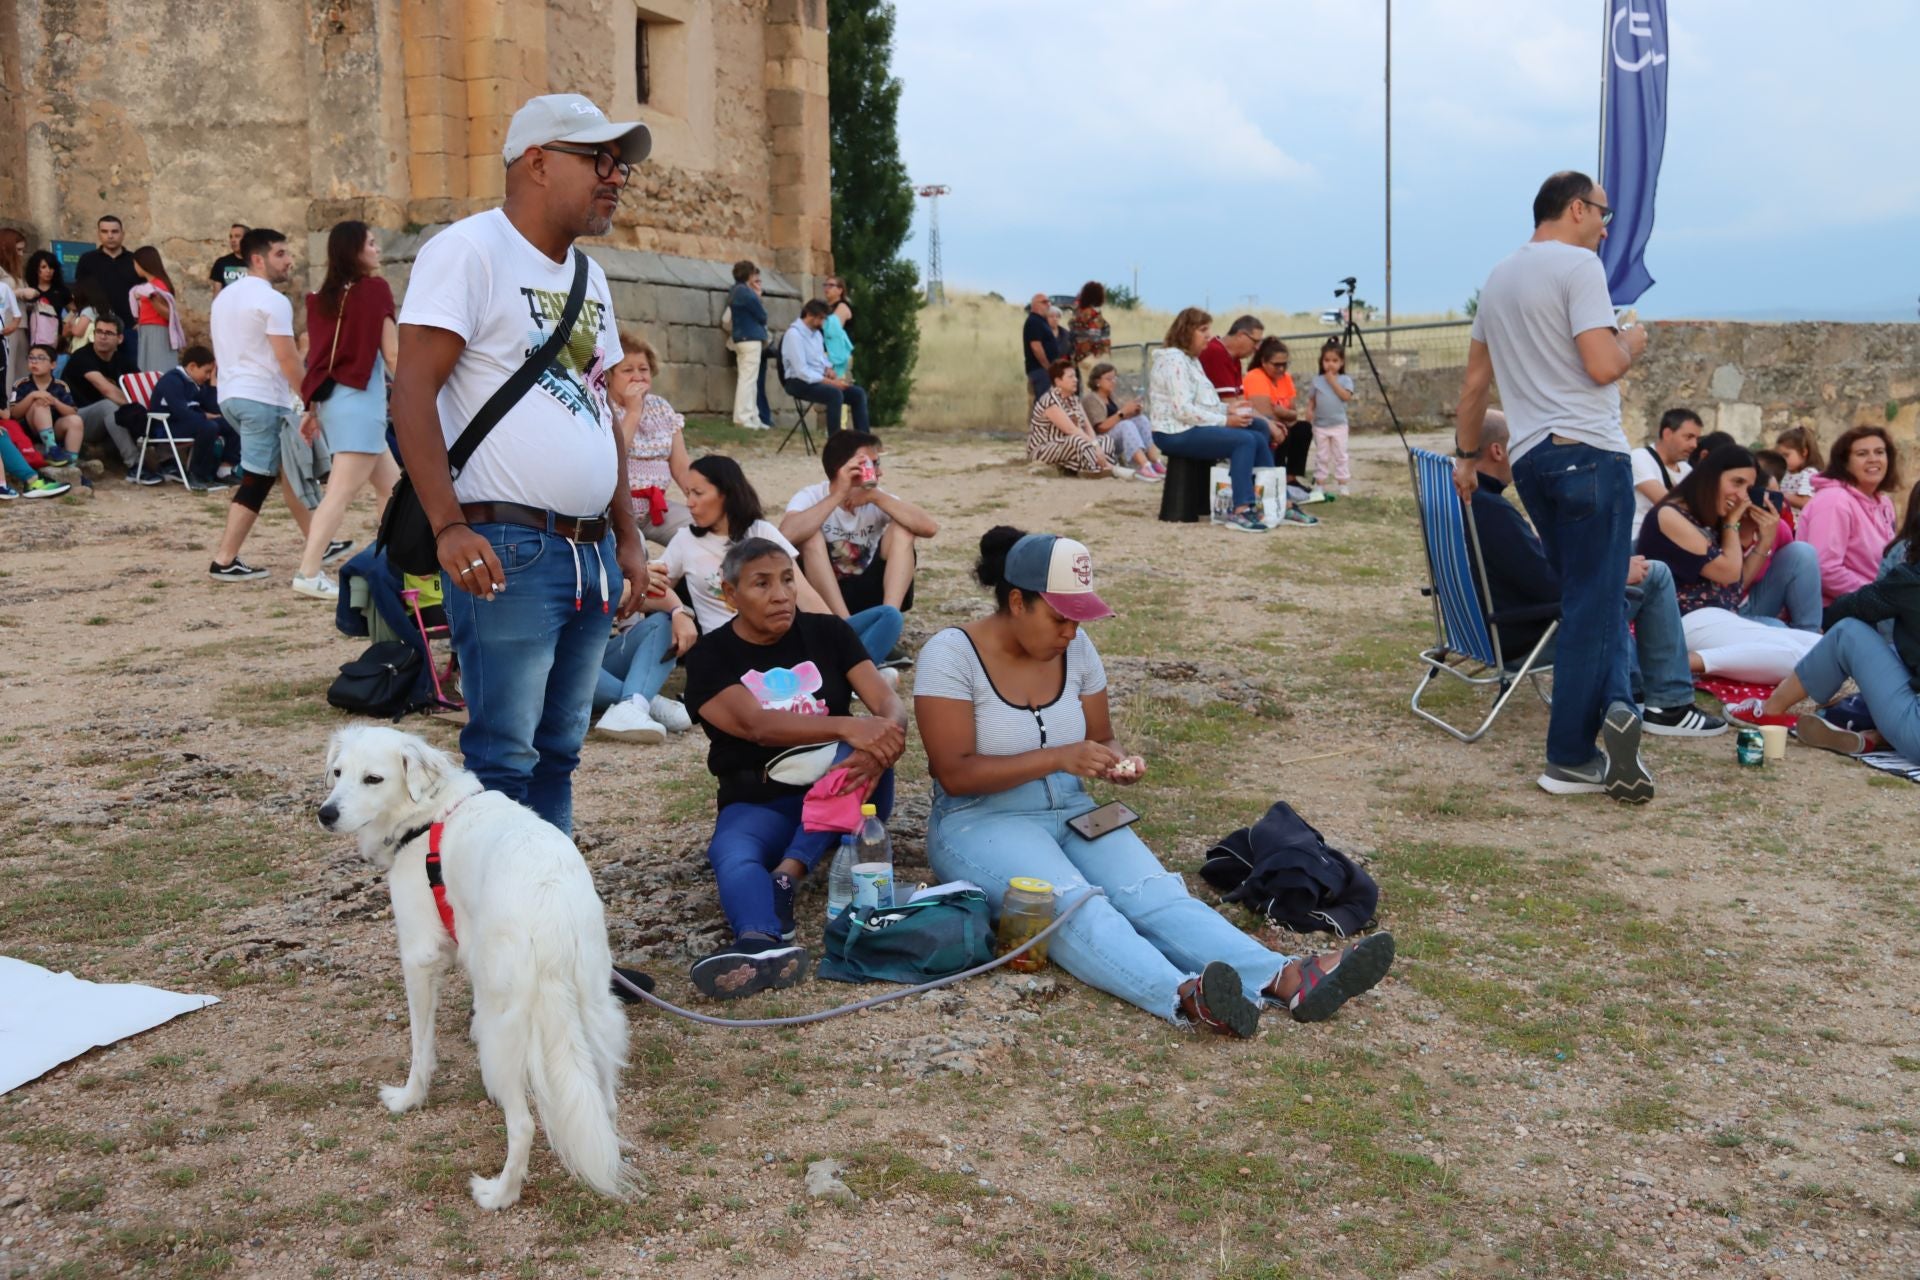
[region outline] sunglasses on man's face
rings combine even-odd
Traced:
[[[1610,224],[1614,216],[1614,211],[1609,207],[1583,198],[1581,202],[1599,214],[1601,224],[1604,228]]]

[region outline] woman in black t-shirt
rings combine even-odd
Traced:
[[[798,884],[836,842],[833,833],[807,833],[800,822],[807,786],[772,780],[767,767],[791,748],[842,743],[842,763],[854,771],[849,785],[866,790],[884,818],[892,808],[892,767],[905,747],[906,713],[891,685],[882,678],[856,635],[841,618],[798,610],[796,564],[783,548],[764,538],[746,538],[729,548],[722,565],[723,597],[736,612],[730,621],[703,636],[686,657],[686,708],[699,719],[710,742],[708,767],[718,780],[718,815],[708,854],[735,943],[697,961],[689,971],[697,989],[718,1000],[789,985],[803,978],[810,955],[794,944],[793,901]],[[858,718],[849,712],[856,694],[872,714]]]

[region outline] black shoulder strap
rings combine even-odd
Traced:
[[[573,251],[574,277],[564,310],[559,322],[544,344],[504,382],[480,409],[448,451],[449,473],[455,477],[499,420],[516,404],[542,375],[568,341],[583,305],[588,275],[588,257],[576,247]]]
[[[1663,484],[1670,490],[1673,486],[1673,482],[1663,459],[1656,449],[1651,443],[1643,447],[1654,461],[1661,474]]]

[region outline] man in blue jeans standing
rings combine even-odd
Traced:
[[[584,301],[567,340],[529,389],[501,417],[456,477],[449,475],[447,449],[497,390],[548,340],[565,311],[575,272],[575,238],[606,234],[633,167],[650,151],[650,131],[640,123],[613,123],[584,96],[559,94],[533,98],[516,113],[505,136],[505,205],[459,220],[421,247],[399,319],[400,360],[391,404],[404,463],[433,529],[446,588],[445,606],[470,716],[460,738],[466,765],[490,788],[521,802],[565,833],[573,831],[571,786],[613,617],[637,612],[645,595],[648,561],[631,506],[607,398],[607,372],[622,358],[608,284],[598,264],[589,264]]]
[[[1476,490],[1491,384],[1497,379],[1511,433],[1512,473],[1528,513],[1562,585],[1562,614],[1545,767],[1537,783],[1552,794],[1601,794],[1632,804],[1652,799],[1655,783],[1638,756],[1643,723],[1631,699],[1626,598],[1634,494],[1628,444],[1621,427],[1617,382],[1645,350],[1647,333],[1639,326],[1617,327],[1598,250],[1612,216],[1604,190],[1583,174],[1568,171],[1549,176],[1535,197],[1533,238],[1495,267],[1481,290],[1456,421],[1455,485],[1465,502]]]
[[[1634,625],[1631,684],[1641,705],[1644,731],[1666,736],[1711,737],[1727,731],[1727,721],[1696,708],[1687,646],[1671,571],[1664,562],[1633,556],[1626,583],[1627,617]],[[1562,596],[1561,584],[1540,543],[1519,512],[1502,496],[1514,477],[1508,454],[1509,430],[1502,412],[1490,409],[1482,426],[1478,482],[1470,501],[1489,591],[1496,613],[1512,613],[1533,606],[1558,606]],[[1550,624],[1543,619],[1505,622],[1498,626],[1502,657],[1510,664],[1519,661],[1537,645]],[[1545,662],[1557,659],[1558,636],[1542,655]]]

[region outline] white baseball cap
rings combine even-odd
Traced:
[[[1049,534],[1028,534],[1019,539],[1008,552],[1004,572],[1005,582],[1022,590],[1037,593],[1062,616],[1076,622],[1087,622],[1113,616],[1113,610],[1094,592],[1091,556],[1087,548],[1076,540]]]
[[[552,94],[531,98],[515,113],[508,128],[503,149],[503,160],[510,165],[530,148],[560,142],[586,145],[619,142],[621,161],[638,165],[651,151],[651,135],[647,125],[637,122],[611,122],[600,108],[584,96],[576,94]]]

